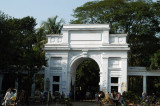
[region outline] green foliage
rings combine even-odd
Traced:
[[[100,24],[109,23],[111,28],[110,33],[125,33],[129,34],[127,40],[131,49],[129,52],[129,65],[132,66],[149,66],[150,64],[149,57],[154,53],[159,49],[160,49],[159,40],[156,35],[160,32],[160,25],[159,27],[160,21],[160,13],[158,12],[160,5],[160,3],[142,0],[133,1],[131,0],[114,0],[110,1],[106,0],[103,0],[99,1],[94,1],[88,2],[81,6],[82,7],[77,7],[74,11],[73,17],[76,18],[70,22],[76,24]]]
[[[35,77],[35,90],[44,91],[44,75],[42,74],[36,74]]]
[[[151,62],[149,69],[152,70],[157,70],[158,69],[159,71],[160,67],[160,50],[155,53],[153,55],[150,60]]]
[[[28,16],[20,19],[9,17],[3,13],[0,13],[0,22],[1,26],[0,33],[0,43],[1,41],[0,50],[0,71],[4,71],[9,73],[18,74],[17,76],[19,80],[19,87],[23,87],[23,89],[30,90],[31,85],[33,81],[32,77],[33,77],[34,74],[41,70],[44,65],[46,65],[45,54],[45,53],[42,49],[44,43],[42,43],[44,38],[43,37],[43,36],[39,34],[41,32],[36,32],[35,30],[36,20],[32,17],[30,17]],[[21,74],[23,73],[27,73],[25,75]],[[27,85],[28,86],[23,86],[23,85]]]
[[[63,20],[62,19],[58,22],[56,22],[58,16],[54,17],[55,18],[50,18],[45,22],[43,22],[42,26],[39,28],[35,30],[36,22],[36,21],[33,17],[29,17],[29,16],[19,19],[10,17],[2,12],[0,12],[0,43],[1,41],[0,50],[0,71],[3,71],[11,73],[18,74],[19,84],[20,89],[25,88],[26,90],[30,90],[31,85],[33,82],[33,75],[42,69],[43,66],[46,66],[45,53],[43,49],[44,45],[46,42],[46,34],[60,34],[61,32]],[[27,74],[22,74],[25,72]],[[28,86],[23,86],[23,85],[27,85]],[[37,80],[41,80],[40,78]]]
[[[137,96],[141,96],[143,91],[143,77],[141,76],[129,76],[128,79],[128,90],[134,92]],[[137,85],[138,85],[138,86],[137,87]]]
[[[159,93],[160,85],[160,77],[156,76],[152,77],[154,76],[150,77],[151,76],[147,77],[147,93],[148,95],[152,95],[153,92],[154,94],[155,92],[156,96],[160,97],[160,91]]]
[[[13,56],[12,52],[8,52],[8,51],[12,51],[13,50],[13,46],[12,48],[10,40],[11,41],[13,37],[13,36],[9,34],[9,31],[7,30],[9,27],[8,23],[9,24],[8,20],[11,18],[9,16],[0,11],[0,43],[1,41],[0,48],[0,69],[3,70],[4,70],[4,68],[11,64]]]
[[[122,96],[123,94],[123,99],[128,102],[134,102],[134,104],[140,103],[140,99],[139,98],[135,93],[131,91],[126,91],[128,92],[123,92]]]
[[[48,20],[43,22],[41,26],[44,30],[45,33],[48,34],[60,34],[63,26],[62,24],[65,22],[61,19],[58,23],[57,21],[56,23],[58,16],[56,16],[52,18],[48,18]]]

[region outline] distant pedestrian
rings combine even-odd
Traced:
[[[98,101],[98,92],[95,93],[95,99],[97,103]]]
[[[114,99],[114,94],[115,93],[111,92],[111,99]]]
[[[69,94],[69,98],[72,99],[72,91],[70,91]]]
[[[62,91],[61,98],[62,99],[66,98],[65,97],[64,91],[63,93]]]
[[[146,93],[144,92],[142,92],[142,99],[143,101],[146,97]]]
[[[10,106],[11,104],[11,88],[9,88],[6,93],[4,97],[5,102],[5,106]]]

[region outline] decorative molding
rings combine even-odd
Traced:
[[[104,53],[102,53],[102,59],[109,59],[108,55]]]
[[[103,41],[102,46],[108,46],[110,44],[108,42],[104,42]]]
[[[87,49],[83,49],[82,52],[83,57],[87,57],[88,53],[88,50]]]
[[[62,31],[70,30],[74,31],[72,30],[108,30],[109,32],[110,27],[109,29],[109,24],[71,24],[67,25],[63,25],[63,27]]]
[[[126,34],[110,34],[110,36],[122,37],[126,37],[128,35]]]
[[[110,57],[106,57],[102,56],[102,59],[108,59]]]
[[[121,68],[113,68],[109,67],[109,69],[108,67],[109,71],[121,71]]]
[[[51,70],[62,70],[62,67],[50,67]]]

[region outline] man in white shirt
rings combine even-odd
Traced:
[[[11,104],[11,88],[9,88],[6,93],[4,98],[5,102],[5,106],[10,106]]]

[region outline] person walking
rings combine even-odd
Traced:
[[[4,97],[5,102],[5,106],[11,106],[11,88],[9,88],[6,93]]]

